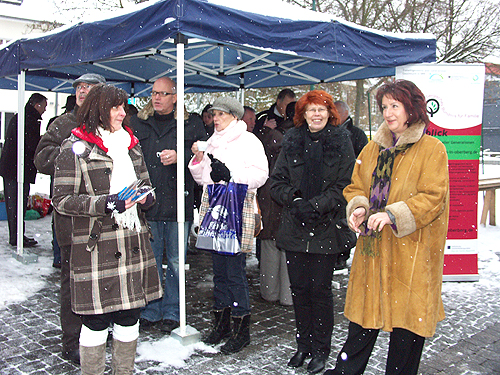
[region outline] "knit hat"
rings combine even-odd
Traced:
[[[241,103],[237,99],[227,96],[229,97],[220,97],[215,100],[213,105],[210,111],[219,110],[233,115],[240,119],[244,116],[244,109]]]
[[[101,75],[93,73],[87,73],[85,74],[84,74],[74,81],[72,86],[75,88],[81,83],[86,83],[94,85],[101,83],[106,83],[106,79]]]

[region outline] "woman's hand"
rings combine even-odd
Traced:
[[[136,201],[132,201],[133,197],[131,197],[125,200],[125,209],[127,209],[133,206],[138,202]],[[146,199],[145,197],[144,199]]]
[[[349,225],[355,232],[360,233],[361,231],[359,227],[365,220],[366,213],[366,209],[362,207],[357,207],[350,216],[349,219]]]
[[[379,212],[377,213],[372,215],[368,218],[367,225],[368,229],[372,229],[374,231],[382,231],[383,227],[387,224],[392,224],[392,222],[389,217],[389,215],[385,212]]]
[[[203,159],[204,151],[201,151],[199,150],[197,142],[194,142],[191,148],[192,153],[195,155],[195,158],[197,162],[199,162]]]

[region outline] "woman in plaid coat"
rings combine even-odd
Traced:
[[[83,324],[80,336],[80,350],[82,374],[103,374],[105,367],[105,349],[109,324],[113,325],[112,365],[114,374],[133,374],[139,326],[140,309],[150,301],[162,297],[162,291],[149,239],[149,233],[143,211],[154,205],[154,193],[142,196],[150,184],[149,177],[138,141],[125,123],[126,108],[128,96],[126,92],[113,86],[101,84],[92,88],[78,113],[77,121],[78,125],[67,140],[62,143],[60,155],[56,158],[53,205],[60,214],[70,216],[72,220],[72,244],[70,264],[72,311],[81,315]],[[146,183],[134,195],[126,197],[119,192],[139,179]]]

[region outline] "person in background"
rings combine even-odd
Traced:
[[[53,267],[57,268],[61,268],[61,253],[59,245],[57,241],[54,222],[55,213],[53,213],[52,218],[52,230],[53,236],[52,243],[54,258],[53,263]],[[76,95],[69,95],[66,99],[66,104],[61,108],[65,110],[60,116],[61,116],[72,111],[76,105]],[[53,184],[52,177],[51,175],[50,188],[50,196],[52,196]],[[55,116],[48,121],[48,126],[59,117],[59,116]],[[36,152],[35,154],[35,167],[36,165]]]
[[[194,193],[194,181],[186,166],[191,157],[191,146],[195,141],[207,139],[202,120],[198,114],[176,113],[175,108],[177,102],[176,85],[174,81],[167,77],[161,77],[154,82],[151,95],[151,100],[137,115],[132,117],[130,121],[135,135],[139,140],[157,198],[156,204],[146,214],[153,236],[151,243],[156,260],[160,278],[164,284],[164,292],[163,299],[150,302],[141,312],[140,328],[146,330],[160,324],[160,329],[167,334],[179,326],[180,315],[179,304],[179,256],[177,210],[177,116],[183,116],[185,129],[184,139],[185,187],[185,208],[184,243],[188,243],[189,223],[193,221]],[[165,278],[162,269],[164,249],[166,250],[167,264]]]
[[[197,142],[192,145],[194,155],[189,164],[189,168],[196,182],[203,186],[207,199],[202,200],[202,217],[208,206],[208,196],[206,185],[232,181],[248,185],[242,217],[244,234],[250,231],[251,235],[242,236],[241,252],[234,255],[228,255],[212,252],[214,279],[214,303],[213,307],[214,323],[212,330],[203,340],[206,344],[215,345],[230,335],[229,339],[221,348],[221,353],[228,354],[237,352],[250,343],[250,318],[251,314],[248,282],[246,276],[246,253],[252,250],[255,221],[255,192],[268,179],[268,164],[262,144],[255,135],[247,131],[247,126],[241,119],[244,113],[243,107],[234,97],[221,97],[216,99],[212,108],[215,128],[214,134],[209,138],[206,151],[200,151]],[[234,324],[231,335],[231,316]],[[245,211],[245,207],[249,208],[252,212]]]
[[[48,122],[47,127],[50,126],[51,123],[60,116],[61,116],[72,111],[76,105],[76,95],[72,94],[73,95],[69,95],[66,99],[66,104],[61,108],[64,109],[64,112],[60,115],[52,117]]]
[[[340,119],[331,96],[323,90],[314,90],[305,94],[297,101],[294,121],[295,127],[286,133],[282,143],[282,148],[271,176],[271,197],[283,207],[282,218],[276,238],[276,246],[286,252],[286,258],[290,280],[297,331],[297,351],[288,362],[288,366],[296,368],[302,366],[306,358],[313,356],[306,369],[310,373],[318,373],[323,370],[330,353],[334,319],[334,308],[332,286],[333,271],[337,256],[341,250],[337,242],[336,223],[345,217],[346,202],[342,194],[343,188],[349,184],[355,159],[347,131],[339,127]]]
[[[252,132],[253,132],[254,126],[255,128],[256,116],[255,109],[252,109],[254,108],[248,106],[244,106],[244,114],[242,120],[243,121],[247,124],[247,131]]]
[[[349,107],[345,102],[341,101],[337,101],[334,103],[339,113],[341,121],[341,126],[349,131],[351,142],[353,146],[354,151],[356,158],[360,154],[361,150],[365,147],[368,142],[367,136],[364,131],[354,125],[351,116],[350,118]],[[339,254],[335,268],[337,270],[339,270],[347,268],[347,261],[350,256],[350,251],[344,251]]]
[[[136,106],[132,104],[128,104],[127,116],[131,117],[138,114],[138,110]]]
[[[212,108],[212,104],[209,103],[203,108],[201,116],[202,116],[202,119],[205,129],[206,132],[209,137],[213,134],[214,130],[214,125],[212,113],[210,110]]]
[[[425,96],[415,84],[404,79],[382,85],[376,95],[377,103],[384,117],[384,121],[373,138],[359,155],[352,177],[352,183],[344,189],[344,196],[348,202],[347,213],[349,227],[359,234],[349,280],[344,313],[349,322],[348,337],[338,356],[335,369],[329,370],[324,374],[363,374],[380,330],[391,332],[385,374],[417,375],[425,338],[434,336],[437,323],[445,318],[441,294],[444,254],[448,224],[449,204],[449,187],[448,160],[445,147],[440,140],[424,133],[429,122],[426,110]]]
[[[293,120],[295,113],[295,109],[296,101],[292,101],[287,105],[285,113],[285,121],[278,127],[276,128],[283,134],[284,134],[290,129],[294,127],[294,123]]]
[[[3,178],[6,209],[9,232],[9,245],[17,247],[17,235],[18,231],[17,224],[18,185],[17,180],[18,158],[18,115],[16,114],[10,121],[6,130],[5,142],[0,159],[0,174]],[[23,220],[26,213],[30,188],[30,184],[35,183],[36,175],[37,171],[33,161],[37,145],[40,139],[40,131],[42,116],[46,109],[47,103],[47,98],[39,93],[33,93],[25,105],[24,132],[24,170],[23,193]],[[38,243],[34,238],[30,238],[24,235],[25,230],[23,221],[23,247],[33,247]]]
[[[355,155],[357,157],[368,142],[368,138],[363,130],[355,126],[351,117],[350,116],[350,110],[348,106],[345,102],[341,101],[337,101],[333,104],[335,104],[341,118],[341,127],[346,128],[349,132]]]
[[[60,214],[54,209],[53,216],[56,238],[61,254],[61,277],[60,300],[60,317],[62,333],[62,357],[76,364],[80,364],[79,343],[79,338],[81,327],[81,318],[71,310],[70,271],[71,245],[71,218]],[[103,76],[92,73],[85,73],[73,82],[76,93],[75,106],[73,110],[56,118],[47,129],[46,133],[42,136],[36,149],[34,163],[39,172],[51,176],[52,183],[55,170],[55,160],[59,153],[62,142],[71,135],[71,131],[77,126],[76,116],[91,88],[98,84],[107,82]]]
[[[282,89],[279,93],[276,101],[269,109],[259,113],[256,117],[256,124],[254,128],[254,133],[256,133],[262,129],[265,126],[272,128],[279,127],[286,117],[285,111],[287,106],[290,102],[295,101],[295,93],[290,89]]]
[[[260,294],[263,299],[270,302],[277,302],[285,306],[292,306],[292,298],[286,260],[285,252],[278,249],[276,245],[276,237],[281,219],[282,206],[272,199],[270,189],[271,182],[268,179],[265,184],[258,189],[257,198],[260,208],[264,225],[262,230],[257,237],[257,245],[260,274]],[[282,146],[283,134],[279,127],[273,128],[265,126],[260,130],[256,134],[263,145],[269,165],[269,170],[273,171]]]
[[[83,323],[79,340],[81,369],[83,375],[103,374],[105,369],[106,345],[110,324],[112,328],[112,370],[114,374],[133,374],[139,326],[140,309],[149,301],[162,297],[162,289],[149,239],[149,228],[143,211],[154,205],[154,192],[144,195],[151,187],[148,173],[138,140],[126,123],[126,110],[128,95],[125,91],[111,85],[99,84],[90,90],[77,115],[77,128],[72,130],[72,135],[62,143],[55,165],[53,205],[58,212],[71,218],[72,244],[70,264],[71,274],[72,310],[80,315]],[[123,189],[139,181],[145,183],[130,196],[122,196]]]

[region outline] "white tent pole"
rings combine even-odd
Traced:
[[[18,127],[17,156],[18,160],[17,177],[18,184],[17,185],[17,253],[21,258],[23,255],[23,246],[24,224],[24,211],[23,207],[24,203],[23,195],[24,179],[24,140],[25,118],[25,71],[21,70],[18,76]]]
[[[186,309],[185,286],[185,232],[185,183],[184,167],[185,163],[184,150],[184,46],[184,41],[180,39],[177,43],[177,204],[178,226],[179,271],[179,294],[180,316],[180,332],[181,336],[185,336],[186,332]]]

